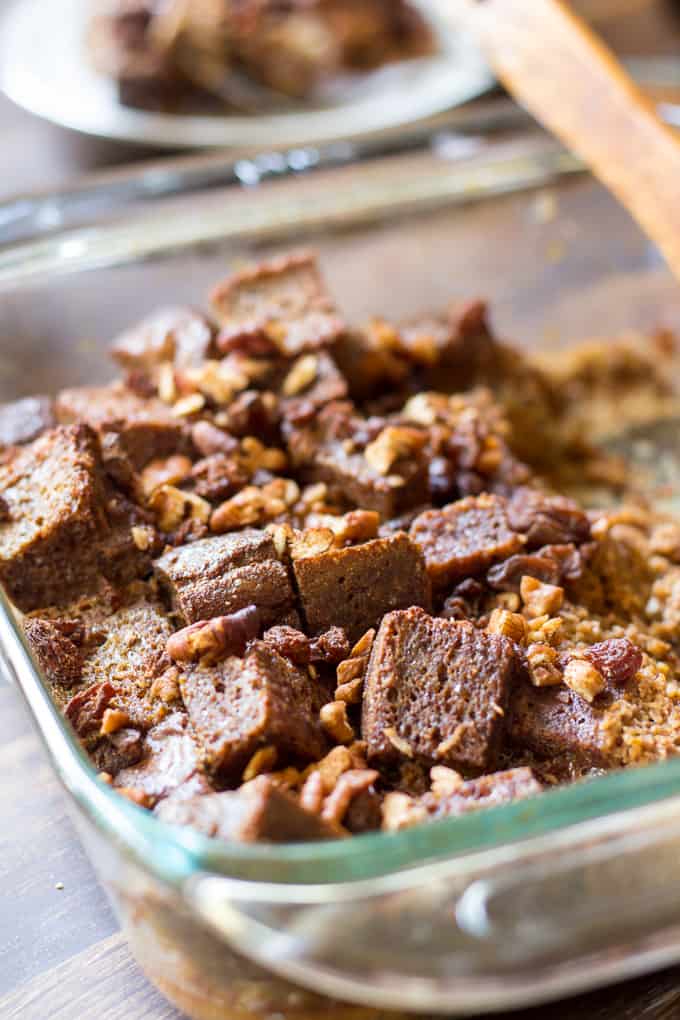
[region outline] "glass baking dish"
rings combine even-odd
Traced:
[[[55,769],[69,796],[80,831],[142,967],[163,992],[193,1018],[376,1017],[388,1011],[468,1015],[547,1000],[680,960],[680,760],[604,776],[523,802],[395,834],[364,835],[348,841],[290,846],[234,846],[167,826],[101,784],[48,695],[7,603],[0,594],[0,652],[5,671],[22,691]],[[552,141],[532,136],[484,147],[463,158],[450,137],[425,150],[248,189],[226,189],[141,208],[121,219],[0,251],[0,400],[107,378],[106,343],[115,333],[159,303],[193,301],[240,260],[311,243],[317,248],[331,289],[351,321],[378,314],[400,317],[439,307],[454,297],[487,295],[498,332],[528,346],[566,345],[581,338],[680,324],[680,293],[658,256],[615,202]]]

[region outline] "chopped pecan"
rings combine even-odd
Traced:
[[[492,613],[487,628],[491,633],[495,633],[503,635],[509,638],[518,644],[525,644],[527,639],[527,623],[523,616],[519,614],[510,612],[504,609],[496,608]]]
[[[545,614],[552,615],[559,611],[564,601],[564,591],[561,587],[550,584],[545,584],[530,576],[523,576],[520,585],[520,594],[526,610],[530,617],[537,617]]]
[[[380,521],[380,514],[375,511],[363,510],[354,510],[342,515],[323,513],[312,513],[306,519],[309,526],[332,530],[335,537],[335,544],[339,546],[359,542],[368,541],[378,536]]]
[[[354,731],[348,720],[346,703],[341,701],[328,702],[321,708],[320,715],[321,724],[331,737],[341,744],[346,744],[353,740],[355,736]]]
[[[285,471],[288,465],[288,460],[284,451],[278,448],[269,448],[253,436],[245,436],[241,442],[240,455],[240,461],[246,470],[252,475],[261,470],[276,473]]]
[[[172,703],[180,698],[179,675],[176,667],[171,666],[155,679],[150,689],[150,697],[158,699],[167,704]]]
[[[351,651],[352,656],[368,656],[370,653],[376,633],[375,628],[369,628],[356,642],[352,648]]]
[[[381,475],[388,475],[399,461],[408,458],[412,458],[422,450],[427,440],[426,433],[421,430],[404,426],[387,426],[380,432],[376,438],[365,447],[364,456],[373,469]]]
[[[133,542],[136,548],[143,552],[147,551],[153,546],[156,536],[155,530],[149,526],[142,526],[136,525],[131,527],[131,534]]]
[[[283,381],[281,388],[282,394],[287,397],[296,396],[308,388],[315,380],[317,376],[319,360],[317,354],[306,354],[296,360]]]
[[[379,773],[371,769],[351,769],[340,776],[333,791],[326,799],[322,809],[321,816],[324,821],[340,824],[344,817],[353,799],[362,792],[369,789],[379,778]]]
[[[234,613],[205,621],[199,621],[177,632],[170,637],[166,645],[166,652],[171,659],[178,662],[200,661],[206,665],[231,655],[242,655],[250,641],[257,637],[260,626],[260,614],[256,606],[249,606]]]
[[[299,499],[299,488],[293,480],[279,478],[266,484],[260,488],[256,486],[247,486],[230,499],[220,505],[210,516],[210,528],[213,532],[222,533],[238,529],[248,525],[263,524],[274,519],[282,514]]]
[[[103,714],[100,730],[100,735],[110,735],[117,732],[125,727],[129,726],[130,720],[128,713],[121,709],[110,708],[106,708]]]
[[[215,405],[220,406],[229,404],[235,395],[246,388],[250,382],[247,374],[239,370],[239,366],[227,358],[222,361],[207,360],[197,367],[185,370],[183,378],[200,392],[184,399],[188,404],[193,399],[197,405],[196,409],[200,410],[205,403],[206,397]]]
[[[382,828],[389,832],[399,831],[426,821],[428,817],[426,807],[413,797],[403,792],[394,791],[387,794],[382,805]]]
[[[536,687],[554,686],[561,683],[563,678],[557,664],[558,658],[554,649],[548,645],[538,643],[528,645],[527,658],[531,683]]]
[[[431,792],[438,797],[444,797],[449,796],[454,793],[461,787],[464,782],[462,775],[458,772],[446,766],[434,766],[430,769],[431,787]]]
[[[311,774],[320,776],[322,783],[322,791],[325,796],[332,792],[342,774],[356,766],[354,757],[350,748],[338,744],[325,757],[307,767],[304,774],[306,780]]]
[[[329,528],[307,528],[300,532],[295,532],[291,538],[290,545],[290,551],[293,559],[310,558],[326,553],[335,546],[335,533]]]
[[[64,713],[76,732],[81,737],[89,737],[100,732],[104,715],[116,693],[116,688],[108,682],[94,683],[83,690],[78,692],[70,699],[65,708]]]
[[[150,499],[149,506],[156,514],[158,526],[164,532],[172,532],[176,529],[187,519],[194,520],[205,523],[210,519],[211,507],[207,501],[193,493],[183,491],[171,485],[162,485],[154,491]]]
[[[572,658],[565,666],[563,674],[564,681],[572,690],[590,704],[605,689],[605,681],[602,675],[591,662],[584,659]]]
[[[342,686],[362,675],[366,662],[366,656],[358,656],[346,659],[338,665],[337,674],[338,685]]]
[[[184,481],[190,473],[192,467],[191,460],[183,455],[173,455],[166,458],[157,458],[151,461],[143,470],[140,477],[142,492],[148,500],[155,490],[164,485],[174,486]]]
[[[153,798],[141,789],[133,787],[118,787],[116,792],[138,806],[148,810],[153,806]]]
[[[206,421],[200,421],[192,426],[191,435],[194,446],[203,457],[208,457],[214,454],[221,454],[230,455],[236,453],[239,446],[238,441],[226,431]]]
[[[193,393],[181,398],[173,404],[172,409],[173,415],[180,418],[192,416],[199,413],[205,406],[205,397],[199,393]]]
[[[243,772],[242,779],[244,783],[256,778],[259,774],[271,772],[275,765],[277,760],[278,754],[276,747],[272,745],[267,745],[254,753]]]
[[[196,495],[211,502],[220,502],[227,499],[247,484],[249,479],[249,473],[234,456],[222,453],[214,453],[197,462],[193,467],[191,473]]]

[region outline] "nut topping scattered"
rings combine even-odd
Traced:
[[[212,318],[190,306],[164,308],[117,338],[112,353],[126,376],[110,385],[77,387],[0,406],[0,584],[13,603],[41,677],[104,781],[141,808],[215,838],[270,843],[339,838],[372,831],[392,832],[535,796],[545,786],[680,754],[680,524],[657,510],[643,480],[598,446],[598,430],[626,424],[627,415],[680,409],[680,344],[631,339],[532,357],[494,339],[483,301],[453,302],[437,314],[400,323],[383,317],[351,327],[341,318],[311,252],[298,252],[235,271],[211,293]]]

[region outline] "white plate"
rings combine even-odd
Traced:
[[[322,107],[301,107],[290,112],[253,115],[176,115],[151,113],[128,108],[120,104],[115,83],[95,72],[89,65],[83,39],[91,5],[90,0],[14,0],[0,22],[0,88],[17,104],[46,119],[87,134],[166,147],[221,147],[254,148],[302,145],[364,135],[376,131],[414,123],[479,95],[492,84],[493,78],[474,44],[457,33],[445,11],[447,0],[417,0],[419,6],[434,27],[439,45],[437,54],[427,58],[399,63],[355,79],[352,85]]]

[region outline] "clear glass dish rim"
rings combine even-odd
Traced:
[[[651,765],[619,771],[544,793],[537,798],[432,823],[398,833],[365,834],[346,840],[300,844],[254,845],[228,843],[164,824],[150,813],[126,800],[98,779],[72,730],[53,702],[5,595],[0,589],[0,649],[20,687],[58,775],[81,810],[94,825],[166,882],[177,887],[197,872],[230,875],[251,881],[286,884],[344,884],[382,877],[404,869],[562,833],[565,829],[626,812],[633,822],[635,809],[680,796],[680,757]],[[55,235],[47,239],[13,246],[0,253],[0,289],[8,290],[64,271],[78,273],[108,265],[140,261],[150,254],[175,253],[178,248],[223,238],[213,222],[205,239],[196,220],[189,226],[186,209],[168,213],[146,249],[140,251],[139,238],[158,214],[147,210],[129,212],[122,221]],[[413,203],[405,202],[405,212],[431,207],[433,202],[470,201],[519,189],[539,187],[556,177],[582,169],[580,164],[551,140],[543,138],[499,148],[491,173],[480,179],[478,161],[453,168],[443,177],[438,172],[421,184]],[[342,217],[361,222],[366,215],[396,211],[406,197],[398,182],[384,194],[384,179],[376,191],[375,183],[355,190],[349,205],[323,210],[315,206],[298,226],[319,225],[325,213],[334,228]],[[274,235],[289,226],[290,214],[274,224]],[[287,182],[290,189],[304,188],[304,178]],[[259,237],[266,210],[252,227]],[[247,224],[240,223],[233,235],[248,234]],[[106,252],[109,237],[115,243],[108,257]],[[280,212],[281,204],[277,198],[272,210]]]
[[[81,810],[102,834],[115,841],[170,885],[179,886],[196,873],[212,873],[272,884],[297,885],[343,884],[379,878],[419,865],[496,849],[542,837],[562,834],[566,829],[627,812],[642,808],[680,795],[680,758],[638,768],[623,770],[543,793],[532,799],[419,826],[402,832],[369,834],[339,840],[293,844],[245,844],[220,841],[190,830],[165,824],[149,812],[128,801],[100,779],[53,700],[31,654],[6,596],[0,589],[0,651],[18,683],[60,779]]]

